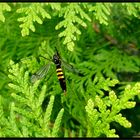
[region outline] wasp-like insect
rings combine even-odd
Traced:
[[[76,69],[74,69],[72,65],[66,63],[64,60],[60,59],[60,56],[56,48],[56,52],[53,56],[52,60],[51,60],[56,66],[56,71],[59,82],[62,89],[65,94],[66,94],[66,82],[64,74],[61,66],[62,63],[65,67],[66,68],[71,71],[81,76],[83,74],[79,73],[80,72]],[[40,68],[35,74],[31,76],[31,81],[33,84],[36,80],[40,79],[46,75],[50,67],[50,63]],[[46,57],[41,56],[44,58]]]

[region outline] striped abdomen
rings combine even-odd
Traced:
[[[56,70],[59,82],[60,82],[60,85],[62,89],[64,92],[65,94],[66,90],[66,84],[64,75],[62,69],[60,65],[57,65],[56,68]]]

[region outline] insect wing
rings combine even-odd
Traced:
[[[79,70],[76,69],[71,65],[67,63],[63,60],[61,60],[63,66],[70,71],[80,76],[82,76],[84,75],[80,73]]]
[[[31,79],[31,83],[33,83],[38,80],[44,77],[47,73],[50,67],[50,63],[42,67],[33,75],[32,74],[30,81]]]

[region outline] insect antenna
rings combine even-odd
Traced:
[[[57,47],[55,47],[55,50],[58,56],[60,57],[60,55],[59,55]]]
[[[55,46],[55,51],[58,52],[57,48]]]

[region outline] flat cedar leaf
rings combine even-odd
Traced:
[[[81,34],[80,30],[76,27],[76,23],[85,27],[87,26],[83,19],[85,19],[91,21],[87,14],[82,10],[79,4],[70,4],[66,6],[68,7],[67,8],[65,7],[61,10],[59,14],[61,15],[59,16],[63,16],[64,14],[64,20],[63,20],[56,25],[55,29],[57,30],[63,27],[65,28],[64,31],[59,34],[59,37],[64,37],[64,44],[68,44],[67,45],[68,50],[73,51],[74,46],[74,42],[76,39],[74,36],[77,34]],[[77,16],[80,15],[80,18]]]
[[[40,17],[40,13],[42,17],[42,18],[46,18],[50,19],[51,17],[47,11],[43,9],[43,6],[45,5],[41,5],[36,3],[37,4],[30,4],[26,7],[22,8],[19,8],[17,11],[17,13],[21,13],[25,14],[25,16],[21,18],[18,19],[18,21],[23,22],[20,26],[22,28],[21,32],[23,37],[24,36],[29,35],[29,29],[33,31],[34,32],[35,32],[35,28],[33,23],[36,22],[40,24],[44,23],[43,22],[41,18]]]
[[[0,21],[5,22],[5,18],[3,13],[5,12],[3,11],[11,11],[11,7],[6,3],[0,3]]]

